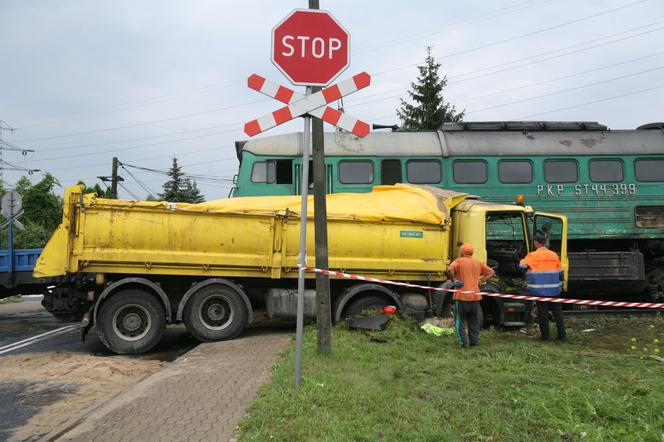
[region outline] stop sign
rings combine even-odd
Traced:
[[[349,66],[350,50],[350,35],[336,19],[327,11],[300,9],[296,9],[272,29],[272,61],[276,66],[294,85],[326,86]]]

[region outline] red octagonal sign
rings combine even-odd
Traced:
[[[326,86],[349,66],[350,50],[350,35],[343,27],[329,12],[317,10],[297,9],[290,13],[287,17],[274,27],[272,33],[272,61],[283,74],[295,85]]]

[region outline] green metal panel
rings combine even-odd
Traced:
[[[439,159],[442,163],[442,181],[438,187],[479,195],[485,200],[504,203],[513,203],[517,194],[524,194],[526,203],[537,210],[562,214],[569,217],[569,239],[617,238],[661,238],[664,234],[662,228],[640,228],[635,225],[635,207],[640,206],[664,206],[664,182],[640,182],[635,179],[634,162],[637,158],[664,158],[664,155],[634,155],[552,156],[493,156],[481,157],[487,162],[488,178],[484,184],[458,184],[453,181],[453,162],[460,160],[478,160],[477,156],[432,157],[414,156],[402,156],[402,178],[407,179],[406,162],[410,159]],[[326,163],[332,167],[333,192],[369,192],[372,187],[381,183],[381,172],[380,161],[384,159],[400,159],[394,156],[386,157],[348,155],[344,157],[336,156],[326,158]],[[258,184],[250,182],[251,162],[264,159],[245,151],[239,173],[237,196],[296,194],[296,187],[276,184]],[[339,182],[338,175],[339,162],[345,160],[365,160],[374,162],[374,180],[372,184],[344,184]],[[505,159],[530,161],[533,166],[533,182],[526,184],[513,184],[501,183],[498,176],[498,162]],[[590,159],[618,159],[624,162],[624,179],[617,183],[598,183],[590,181],[589,172]],[[560,160],[572,160],[578,162],[578,180],[573,183],[547,183],[544,176],[544,162],[551,159]],[[298,157],[292,157],[294,168],[302,162]]]

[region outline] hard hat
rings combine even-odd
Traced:
[[[467,243],[465,243],[461,245],[461,253],[464,255],[472,256],[474,251],[473,246]]]

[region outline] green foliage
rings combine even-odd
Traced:
[[[499,441],[566,440],[660,440],[664,429],[662,414],[664,407],[664,365],[650,358],[632,357],[624,348],[631,335],[641,340],[653,335],[648,326],[653,324],[660,333],[664,328],[663,318],[635,319],[614,318],[589,324],[569,323],[568,343],[540,342],[539,336],[492,330],[482,332],[480,347],[460,350],[453,337],[437,337],[417,331],[415,323],[392,317],[385,332],[351,332],[340,323],[333,331],[333,349],[331,354],[317,354],[315,327],[305,328],[302,387],[297,391],[293,386],[294,352],[290,348],[274,368],[271,383],[265,386],[241,426],[241,440],[328,440],[332,441],[407,440],[438,441],[475,440]],[[598,331],[590,333],[579,332],[590,327]]]
[[[77,184],[81,185],[81,184],[85,186],[85,189],[84,193],[96,193],[98,197],[103,198],[111,198],[112,194],[111,189],[107,187],[106,189],[102,188],[99,183],[95,183],[95,185],[91,187],[87,186],[83,181],[79,181]]]
[[[21,196],[24,213],[18,220],[26,227],[22,229],[14,228],[14,248],[39,248],[44,246],[61,221],[63,202],[62,198],[54,193],[55,186],[59,186],[57,179],[47,172],[42,180],[33,185],[27,177],[21,177],[15,185],[15,189]],[[2,232],[2,248],[6,250],[8,238],[8,232],[5,228]]]
[[[200,192],[195,181],[190,178],[187,178],[178,163],[176,158],[173,158],[173,162],[168,174],[170,176],[170,180],[163,184],[163,192],[158,196],[163,200],[171,202],[178,202],[199,203],[204,201],[204,197]]]
[[[443,122],[457,122],[462,120],[465,111],[457,112],[455,107],[444,100],[443,90],[447,84],[447,76],[440,78],[439,71],[441,64],[436,62],[431,53],[431,47],[427,47],[427,54],[424,65],[418,66],[419,74],[416,83],[411,83],[411,89],[408,93],[415,104],[410,104],[401,98],[401,106],[397,113],[401,121],[403,130],[437,130]]]

